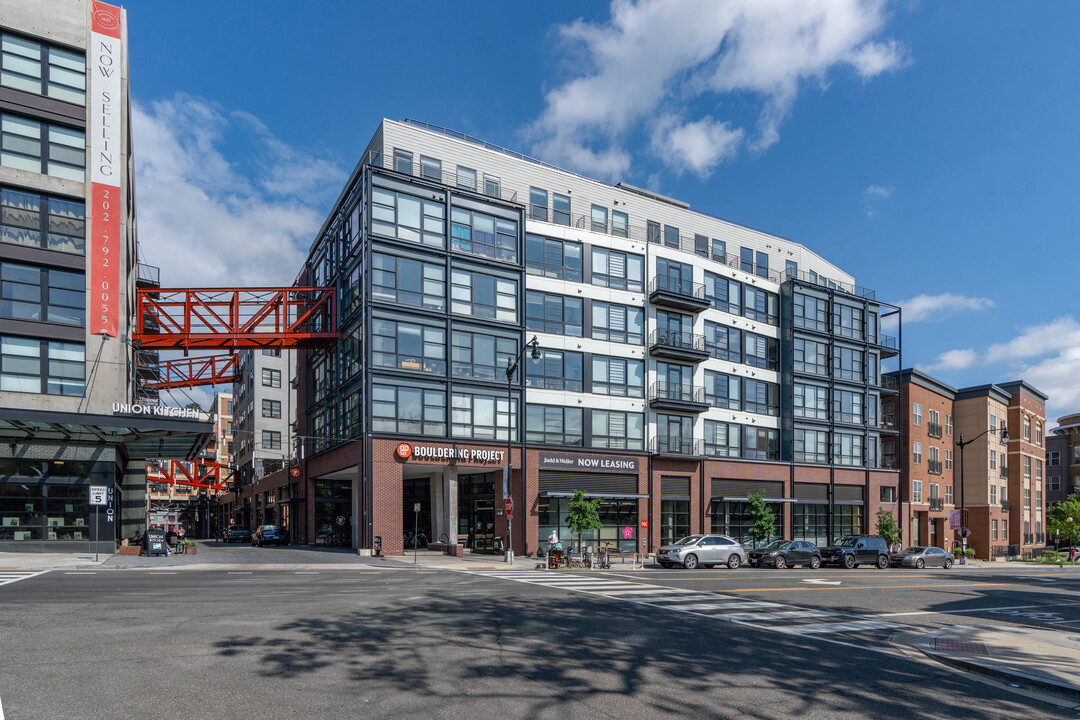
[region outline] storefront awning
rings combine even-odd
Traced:
[[[750,498],[743,496],[740,497],[724,496],[711,497],[711,501],[716,502],[748,502]],[[800,500],[793,498],[776,498],[764,497],[763,501],[767,503],[798,503]]]
[[[13,442],[52,442],[70,444],[118,445],[129,460],[169,459],[194,460],[200,455],[213,436],[212,422],[189,419],[149,416],[136,417],[9,408],[0,408],[0,441]]]
[[[644,494],[635,494],[611,492],[583,492],[584,497],[589,498],[616,499],[648,499],[650,495]],[[540,491],[539,497],[568,498],[573,497],[574,493],[566,491]]]

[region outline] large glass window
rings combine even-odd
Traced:
[[[667,545],[689,535],[689,500],[661,500],[661,545]]]
[[[3,335],[0,339],[0,390],[44,394],[82,396],[85,388],[85,349],[82,344],[40,340]]]
[[[692,276],[692,268],[690,264],[672,261],[665,258],[658,258],[656,262],[657,276],[657,287],[661,290],[684,295],[693,295]]]
[[[611,234],[620,237],[627,238],[629,234],[628,225],[628,216],[626,213],[618,211],[613,211],[612,216],[612,221]]]
[[[530,218],[535,220],[548,221],[548,192],[543,189],[532,187],[530,190]]]
[[[451,274],[451,309],[455,313],[510,322],[517,322],[517,281],[476,272],[454,269]]]
[[[456,377],[467,377],[481,379],[504,379],[506,369],[517,355],[517,344],[515,339],[496,337],[480,333],[461,331],[453,331],[452,336],[452,374]]]
[[[597,356],[592,357],[592,393],[625,397],[643,397],[644,371],[644,364],[642,360]]]
[[[446,306],[445,268],[441,265],[376,253],[372,254],[373,273],[373,299],[438,310],[445,310]]]
[[[837,303],[834,304],[833,325],[834,333],[841,336],[861,340],[863,336],[863,313],[862,309]]]
[[[741,381],[739,377],[707,370],[705,374],[705,396],[706,402],[715,407],[737,410],[741,409],[740,393]]]
[[[779,299],[776,294],[746,285],[744,289],[744,316],[748,318],[773,325],[779,325]]]
[[[451,242],[454,249],[510,262],[517,262],[517,241],[518,225],[516,221],[496,217],[486,214],[455,207],[451,213]]]
[[[507,441],[508,428],[516,439],[517,417],[517,398],[512,400],[505,397],[466,393],[452,393],[451,433],[453,437],[474,439]]]
[[[775,383],[757,380],[749,378],[744,378],[744,411],[777,416],[779,412],[779,386]]]
[[[754,252],[751,248],[741,247],[740,250],[740,268],[743,272],[750,273],[754,273]]]
[[[863,466],[864,450],[864,436],[839,432],[834,434],[833,441],[833,460],[837,465],[854,466],[859,467]]]
[[[577,392],[583,392],[583,353],[553,350],[544,350],[539,361],[526,363],[526,383],[528,387],[533,387],[552,390],[561,390]]]
[[[440,248],[445,247],[445,208],[441,202],[423,199],[402,193],[376,187],[372,189],[372,232],[403,240]]]
[[[569,195],[561,195],[557,193],[553,193],[553,223],[567,226],[571,226],[571,201]]]
[[[679,229],[676,227],[664,225],[663,234],[664,245],[669,247],[678,248],[680,245],[680,236]]]
[[[704,442],[706,455],[713,457],[740,457],[742,432],[741,426],[737,424],[705,420],[704,425]]]
[[[713,308],[735,315],[741,315],[742,284],[734,280],[722,277],[710,272],[705,272],[705,295]]]
[[[829,464],[829,436],[827,431],[795,428],[793,432],[794,446],[794,458],[796,462],[801,462],[823,464]]]
[[[529,290],[526,297],[526,327],[533,331],[578,337],[583,335],[583,299]]]
[[[592,268],[591,281],[593,285],[617,289],[641,292],[643,288],[644,260],[642,256],[615,251],[602,248],[592,248]]]
[[[459,187],[474,191],[477,189],[477,177],[476,170],[458,165],[457,168],[457,185]]]
[[[608,228],[607,223],[608,210],[604,207],[596,205],[591,205],[591,229],[593,232],[606,233]]]
[[[422,371],[443,374],[446,369],[446,334],[443,328],[426,326],[417,324],[375,318],[372,322],[372,364],[376,366]]]
[[[421,156],[420,161],[421,177],[438,182],[442,182],[442,172],[440,160],[424,156]]]
[[[265,450],[281,450],[281,432],[279,431],[263,430],[261,447]]]
[[[0,189],[0,242],[41,248],[80,255],[85,253],[85,207],[83,203],[8,189]]]
[[[592,338],[634,344],[643,344],[643,330],[644,314],[643,309],[595,301],[592,304]]]
[[[715,501],[711,503],[711,532],[726,535],[746,546],[753,546],[757,544],[748,536],[753,523],[749,512],[749,504],[745,502]],[[777,518],[783,518],[782,503],[765,503]]]
[[[5,113],[0,116],[0,165],[32,172],[46,174],[79,182],[85,182],[85,133],[81,130],[41,122],[20,116]]]
[[[281,419],[281,401],[268,399],[263,399],[261,404],[262,416],[263,418]]]
[[[811,542],[822,547],[826,546],[828,542],[828,504],[815,504],[799,502],[793,504],[793,539]]]
[[[279,388],[281,387],[281,371],[277,369],[267,368],[263,368],[261,373],[262,385],[266,387]]]
[[[70,51],[5,32],[0,37],[0,85],[84,106],[86,102],[86,65],[83,53]]]
[[[829,328],[827,324],[828,314],[826,300],[801,294],[794,293],[794,326],[821,331],[825,331]]]
[[[779,432],[775,429],[748,426],[744,426],[744,438],[743,457],[747,459],[768,460],[779,460]]]
[[[437,437],[444,437],[446,433],[446,392],[440,390],[392,386],[375,384],[372,389],[373,431],[378,432],[405,433]]]
[[[413,159],[412,153],[401,150],[395,149],[393,153],[394,169],[398,172],[411,175]]]
[[[861,534],[863,531],[862,513],[863,509],[861,505],[841,505],[835,507],[834,518],[834,529],[835,537],[838,537]]]
[[[745,337],[745,364],[764,369],[779,370],[779,343],[777,339],[746,332]]]
[[[577,447],[583,446],[583,428],[582,424],[583,412],[582,408],[568,408],[528,404],[527,411],[526,439],[528,443]]]
[[[742,362],[741,330],[716,323],[705,321],[705,336],[706,348],[712,357],[738,363]]]
[[[828,344],[801,338],[795,338],[793,343],[794,365],[794,371],[802,373],[815,374],[824,376],[828,375]]]
[[[793,412],[795,417],[822,420],[828,420],[828,392],[827,388],[800,383],[794,383],[794,391]]]
[[[626,552],[636,551],[638,519],[636,500],[619,500],[600,498],[599,513],[601,525],[599,531],[587,531],[581,534],[582,543],[587,546],[595,546],[600,545]],[[577,550],[578,535],[569,531],[568,520],[570,508],[570,499],[540,497],[538,501],[539,518],[538,538],[541,547],[546,548],[546,541],[552,530],[556,531],[565,548]]]
[[[862,393],[843,390],[834,390],[833,399],[833,415],[835,421],[852,424],[863,424],[865,418],[863,397]]]
[[[526,268],[529,273],[546,277],[581,282],[582,278],[582,244],[529,234],[526,238]]]
[[[643,414],[601,410],[591,410],[591,446],[598,448],[633,450],[643,450]]]
[[[833,377],[839,379],[855,381],[861,381],[863,377],[863,355],[862,351],[846,348],[836,348],[833,358]]]

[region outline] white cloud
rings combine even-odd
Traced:
[[[907,300],[902,300],[897,302],[903,309],[902,318],[905,323],[925,321],[938,321],[956,312],[963,310],[981,311],[995,306],[994,302],[988,298],[963,296],[951,293],[944,293],[937,295],[931,295],[923,294]]]
[[[918,365],[919,369],[932,372],[933,371],[963,370],[970,367],[976,363],[979,357],[977,352],[973,349],[955,349],[944,352],[938,355],[936,362],[930,365]]]
[[[217,105],[184,94],[133,108],[133,129],[136,166],[138,229],[143,262],[162,267],[162,287],[278,286],[291,284],[324,217],[327,207],[347,175],[327,159],[315,157],[279,141],[260,120],[244,112],[229,113]],[[226,156],[224,147],[245,147],[244,155]]]
[[[1064,349],[1057,355],[1024,367],[1018,372],[1017,377],[1021,378],[1047,395],[1047,417],[1053,422],[1057,417],[1077,411],[1080,407],[1080,342]]]
[[[891,40],[876,40],[887,20],[884,0],[807,0],[793,4],[784,0],[612,0],[609,21],[591,24],[580,19],[559,29],[566,54],[580,59],[578,74],[547,93],[544,113],[530,128],[535,152],[548,159],[610,177],[629,171],[630,159],[624,145],[630,132],[640,127],[653,139],[651,150],[671,169],[706,176],[738,150],[745,132],[717,115],[719,95],[748,94],[760,102],[758,125],[749,147],[762,150],[779,141],[779,128],[794,104],[801,86],[810,80],[824,88],[830,70],[845,66],[866,80],[904,64],[903,46]],[[690,106],[706,108],[698,117],[690,117]]]
[[[1080,348],[1080,324],[1070,316],[1065,316],[1043,324],[1024,328],[1021,333],[1008,342],[992,345],[987,352],[987,362],[1007,361],[1040,356],[1055,351]],[[1079,376],[1076,382],[1080,382]]]
[[[869,185],[864,191],[864,195],[868,198],[882,198],[882,199],[890,197],[893,191],[893,187],[889,187],[874,185]]]

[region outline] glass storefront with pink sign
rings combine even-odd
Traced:
[[[596,550],[603,546],[629,553],[635,553],[638,535],[638,499],[621,499],[600,497],[599,514],[602,525],[599,531],[589,531],[582,534],[581,543],[586,547],[592,546]],[[542,551],[546,550],[548,537],[554,528],[564,548],[573,552],[579,552],[577,535],[571,532],[567,522],[570,506],[570,497],[539,497],[539,527],[538,540]]]

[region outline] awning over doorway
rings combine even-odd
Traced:
[[[583,496],[587,498],[618,499],[648,499],[650,495],[644,494],[621,493],[615,492],[601,492],[584,492]],[[566,498],[572,498],[575,493],[567,491],[540,491],[539,497]]]

